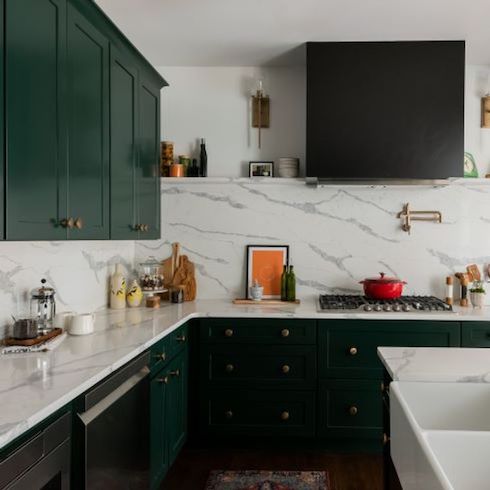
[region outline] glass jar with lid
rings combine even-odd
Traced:
[[[149,259],[143,262],[139,263],[138,272],[140,286],[143,292],[162,292],[164,289],[164,276],[163,276],[161,263],[153,257],[150,257]]]

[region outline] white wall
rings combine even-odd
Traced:
[[[269,68],[247,67],[163,67],[158,69],[170,85],[162,91],[162,139],[175,141],[175,155],[196,153],[197,138],[205,137],[207,142],[209,176],[224,176],[235,177],[248,175],[248,162],[252,160],[274,160],[283,156],[299,157],[303,165],[305,158],[306,117],[306,83],[304,67],[285,67]],[[250,95],[256,89],[258,78],[263,78],[265,90],[271,101],[271,128],[263,130],[262,149],[258,150],[257,129],[250,128]]]

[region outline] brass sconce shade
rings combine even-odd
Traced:
[[[269,97],[265,95],[262,86],[262,82],[260,79],[256,94],[252,96],[252,127],[258,129],[258,147],[261,148],[261,128],[270,128],[270,101]]]
[[[490,128],[490,94],[487,93],[481,100],[481,128]]]

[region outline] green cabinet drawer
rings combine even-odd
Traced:
[[[381,381],[377,380],[321,380],[319,386],[318,427],[318,433],[319,437],[354,438],[374,438],[381,437],[382,419],[382,406]]]
[[[225,343],[227,344],[240,343],[263,344],[316,344],[316,321],[299,319],[295,320],[285,319],[269,319],[265,318],[247,319],[229,318],[231,319],[204,319],[200,321],[200,338],[201,342]]]
[[[207,435],[228,436],[236,435],[251,436],[315,436],[315,391],[299,391],[269,390],[265,391],[249,389],[239,390],[220,389],[218,390],[208,390],[201,400],[200,412],[201,422],[201,431]]]
[[[303,389],[315,389],[317,376],[316,363],[316,346],[304,345],[295,346],[259,345],[246,344],[242,345],[205,344],[201,348],[200,358],[201,362],[201,382],[213,385],[244,386],[257,387],[257,384],[277,387]]]
[[[490,347],[490,322],[462,322],[462,347]]]
[[[383,320],[379,321],[365,320],[359,321],[342,320],[338,321],[319,321],[319,365],[320,377],[341,378],[382,378],[382,365],[377,356],[377,346],[438,347],[460,346],[460,322],[414,321],[395,321]]]

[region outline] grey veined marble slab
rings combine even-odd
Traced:
[[[378,347],[378,355],[393,380],[400,381],[443,382],[480,383],[490,383],[490,349],[482,348],[436,348]]]

